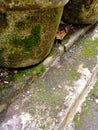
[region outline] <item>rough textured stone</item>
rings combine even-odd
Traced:
[[[66,5],[65,6],[63,16],[63,20],[71,23],[80,24],[93,24],[98,21],[98,0],[77,0],[79,1],[75,0],[70,0],[68,4]]]
[[[61,0],[63,1],[55,0],[2,0],[0,3],[0,66],[2,66],[12,68],[24,67],[36,64],[38,63],[46,57],[49,53],[51,49],[56,32],[60,21],[64,5],[69,1],[67,0]]]
[[[49,53],[51,49],[57,28],[60,21],[61,16],[63,8],[64,7],[60,7],[58,8],[49,9],[35,10],[15,11],[8,11],[3,13],[2,11],[0,14],[0,66],[9,67],[11,68],[24,67],[28,66],[33,65],[39,62],[46,57]]]
[[[34,82],[28,85],[28,90],[21,94],[17,100],[12,103],[4,113],[0,113],[0,126],[1,130],[12,130],[10,129],[19,130],[67,130],[65,127],[70,121],[71,120],[81,104],[84,100],[85,97],[95,83],[98,70],[98,28],[95,29],[95,30],[91,32],[82,39],[79,40],[82,42],[79,42],[75,45],[61,57],[59,58],[58,62],[55,62],[55,64],[51,66],[45,74]],[[96,33],[97,37],[94,37]],[[0,110],[2,106],[0,104]],[[27,74],[26,77],[28,77]]]
[[[42,74],[45,75],[49,69],[51,67],[55,65],[57,65],[58,70],[60,68],[61,68],[60,58],[64,53],[64,46],[63,46],[64,44],[68,46],[65,47],[69,48],[69,43],[71,42],[75,42],[75,39],[78,39],[80,35],[80,34],[84,36],[85,30],[86,32],[88,27],[83,28],[85,29],[81,29],[77,31],[77,32],[72,35],[69,36],[69,40],[66,40],[69,42],[65,43],[66,38],[64,41],[63,39],[64,43],[63,43],[57,47],[58,46],[54,46],[50,54],[50,56],[49,56],[41,63],[35,66],[31,67],[27,69],[21,70],[16,74],[12,76],[10,75],[6,76],[4,80],[4,83],[2,84],[0,84],[0,112],[6,108],[7,108],[7,106],[15,100],[19,95],[21,93],[26,89],[27,89],[30,84],[38,79],[38,77],[42,75]],[[75,72],[72,68],[71,74],[72,76],[69,78],[72,79],[76,74]],[[60,76],[57,80],[55,79],[57,81],[60,79],[62,81],[62,77],[60,78]],[[71,53],[75,51],[71,50],[70,53]],[[61,85],[58,85],[59,88],[61,88]],[[53,91],[55,88],[56,87],[53,87]],[[94,35],[93,39],[95,37]],[[54,77],[57,78],[57,76]],[[79,34],[78,36],[76,35]],[[51,76],[53,79],[52,75]],[[96,54],[96,51],[95,52]],[[65,74],[65,71],[64,72]]]
[[[8,10],[11,9],[9,10],[16,9],[21,9],[19,8],[24,9],[30,8],[35,9],[48,8],[46,7],[51,8],[63,6],[70,0],[2,0],[2,2],[0,2],[0,6],[4,9]]]

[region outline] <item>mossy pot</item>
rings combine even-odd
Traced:
[[[58,1],[55,8],[53,2],[54,4],[55,0],[50,1],[50,0],[46,2],[46,0],[40,0],[38,3],[38,0],[22,0],[18,1],[14,0],[3,0],[0,4],[0,66],[11,68],[16,68],[25,67],[37,64],[38,63],[44,59],[49,53],[51,49],[55,36],[61,17],[62,13],[64,4],[66,4],[68,0],[62,0],[63,4],[60,4],[59,0],[56,1]],[[51,4],[47,5],[47,2],[49,3]]]
[[[64,22],[65,21],[70,23],[81,24],[93,24],[97,22],[98,20],[98,0],[70,0],[68,4],[66,5],[65,5],[63,14],[62,18]]]
[[[1,0],[0,3],[1,8],[4,10],[17,10],[22,9],[20,10],[25,9],[31,9],[29,8],[33,9],[37,9],[48,8],[54,8],[58,7],[63,6],[66,4],[68,4],[66,3],[70,0]]]

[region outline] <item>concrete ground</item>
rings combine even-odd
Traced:
[[[33,77],[31,73],[30,81],[28,85],[26,81],[22,80],[26,85],[27,89],[17,97],[17,99],[13,101],[13,103],[3,112],[1,112],[0,117],[0,130],[69,130],[73,129],[78,130],[77,128],[79,128],[79,130],[90,130],[89,121],[87,122],[88,124],[88,128],[86,129],[81,129],[75,125],[75,128],[70,125],[75,115],[79,110],[82,103],[84,102],[85,98],[93,87],[97,81],[98,65],[98,28],[97,24],[96,27],[86,34],[76,42],[75,43],[68,51],[63,53],[61,56],[56,55],[55,54],[56,58],[52,57],[53,61],[47,68],[47,71],[41,76],[35,80],[33,80]],[[27,72],[24,76],[30,76]],[[19,87],[22,84],[18,83]],[[94,111],[96,110],[92,108]]]
[[[86,100],[83,104],[81,108],[81,112],[77,113],[74,118],[74,123],[73,121],[74,125],[74,130],[97,130],[98,128],[98,80],[95,85],[94,86],[94,87],[91,91],[86,99]]]

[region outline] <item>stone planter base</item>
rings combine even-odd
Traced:
[[[24,67],[30,66],[38,63],[44,59],[49,53],[51,49],[56,32],[61,18],[63,7],[58,7],[60,8],[43,9],[39,10],[30,10],[32,9],[26,10],[12,10],[0,13],[0,66],[11,68],[15,68]]]
[[[97,22],[98,20],[98,0],[84,0],[86,1],[82,0],[77,0],[79,1],[75,0],[70,0],[68,4],[66,5],[65,6],[62,19],[64,19],[62,20],[70,23],[81,24],[93,24]]]

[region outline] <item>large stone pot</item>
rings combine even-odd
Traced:
[[[0,0],[0,66],[11,68],[27,67],[28,66],[36,64],[43,60],[49,53],[51,49],[53,42],[61,17],[63,9],[63,6],[69,1],[67,0],[60,0],[62,1],[56,0],[17,0],[19,1],[13,0],[2,0],[2,3]]]
[[[65,5],[62,19],[64,19],[62,20],[70,23],[81,24],[93,24],[97,22],[98,20],[98,0],[70,0],[68,4],[66,5]]]

